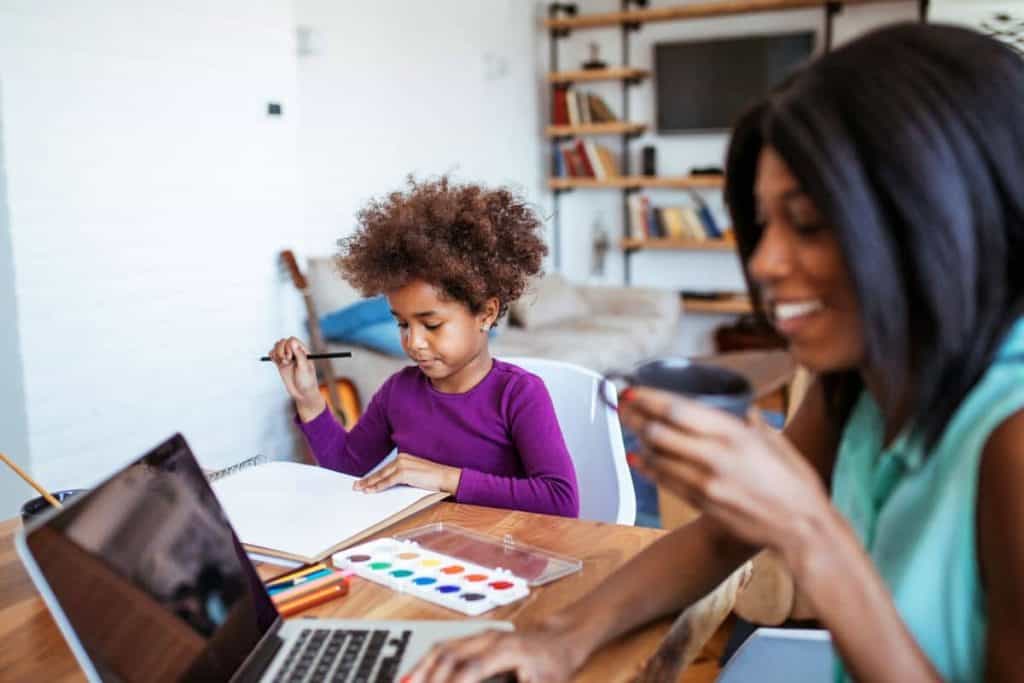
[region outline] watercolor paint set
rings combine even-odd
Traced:
[[[333,564],[366,579],[465,614],[475,616],[529,596],[531,585],[540,585],[580,569],[581,562],[532,547],[514,543],[509,537],[499,540],[450,525],[432,524],[392,538],[378,539],[349,548],[333,555]]]

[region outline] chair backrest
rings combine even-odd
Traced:
[[[617,399],[611,385],[602,386],[602,376],[583,367],[560,361],[522,357],[506,357],[501,360],[517,365],[538,376],[545,382],[576,470],[579,487],[581,518],[617,524],[633,525],[636,517],[636,497],[626,460],[620,424],[616,411],[601,400],[600,393],[603,389],[613,405]]]

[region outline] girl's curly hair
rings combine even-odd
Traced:
[[[505,188],[489,189],[477,184],[454,184],[446,177],[419,183],[410,176],[407,191],[395,191],[382,198],[373,200],[357,214],[358,228],[354,234],[339,241],[341,252],[335,261],[343,277],[367,297],[400,288],[417,279],[436,286],[448,298],[465,304],[474,313],[479,313],[487,299],[495,298],[500,302],[499,319],[506,313],[509,304],[521,296],[529,277],[539,273],[547,248],[540,236],[541,221],[524,200]]]

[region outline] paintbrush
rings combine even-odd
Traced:
[[[31,486],[50,504],[58,509],[62,509],[62,504],[45,489],[15,463],[0,451],[0,459],[26,482]]]

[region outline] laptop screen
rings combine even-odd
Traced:
[[[227,681],[278,617],[252,565],[238,541],[184,438],[177,434],[60,512],[41,526],[28,532],[26,543],[97,672],[106,681]]]

